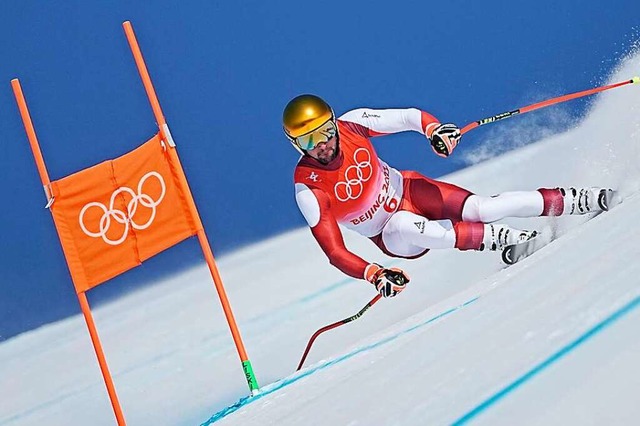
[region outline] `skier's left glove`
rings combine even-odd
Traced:
[[[448,157],[453,152],[459,141],[461,136],[460,129],[454,124],[449,123],[445,124],[441,124],[433,130],[430,136],[428,136],[433,149],[436,154],[442,157]]]
[[[410,280],[409,276],[399,268],[384,268],[376,264],[369,264],[365,272],[365,278],[375,286],[377,291],[385,298],[393,297],[395,296],[405,289],[406,285]]]

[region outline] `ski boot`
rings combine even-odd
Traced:
[[[493,251],[501,251],[506,248],[506,247],[523,243],[533,238],[538,235],[537,231],[528,231],[515,229],[503,224],[485,224],[483,241],[480,247],[480,251],[486,249]]]
[[[577,215],[582,215],[590,213],[597,213],[607,211],[614,206],[620,203],[621,200],[617,192],[611,189],[595,187],[581,188],[567,187],[569,188],[559,188],[564,198],[564,214]]]

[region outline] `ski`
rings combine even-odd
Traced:
[[[523,242],[507,246],[502,250],[502,259],[505,264],[512,265],[521,260],[529,256],[550,242],[547,241],[538,234],[525,242]]]

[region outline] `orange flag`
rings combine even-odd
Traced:
[[[119,158],[101,163],[51,183],[51,191],[54,198],[51,208],[56,228],[60,238],[76,291],[83,292],[140,264],[145,260],[195,234],[202,228],[199,218],[192,218],[180,181],[182,172],[172,165],[170,156],[160,136],[156,135],[138,148]]]

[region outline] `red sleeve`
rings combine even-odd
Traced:
[[[318,201],[320,208],[320,219],[316,226],[311,228],[312,233],[322,249],[329,259],[330,263],[346,274],[355,278],[364,279],[365,270],[369,263],[351,252],[345,246],[342,235],[335,218],[330,209],[330,201],[327,195],[321,190],[314,189],[312,190]]]
[[[424,132],[426,136],[430,138],[433,131],[439,124],[439,120],[429,113],[421,110],[421,125]]]

